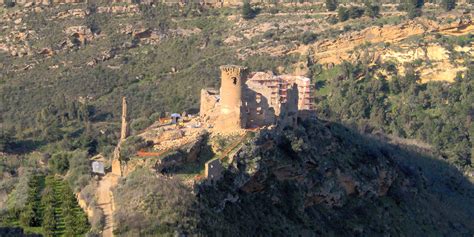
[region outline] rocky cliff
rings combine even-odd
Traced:
[[[381,138],[376,139],[362,136],[339,124],[317,121],[301,125],[298,129],[279,132],[275,131],[261,131],[254,141],[244,146],[237,154],[226,173],[222,181],[213,186],[203,185],[199,187],[198,202],[201,208],[198,224],[199,230],[207,234],[219,233],[225,236],[302,236],[377,236],[384,235],[433,236],[444,235],[469,236],[474,233],[474,192],[473,185],[446,163],[424,155],[388,143]]]

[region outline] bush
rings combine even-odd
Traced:
[[[243,18],[247,20],[252,19],[256,16],[255,10],[252,8],[249,2],[245,2],[242,7],[242,11],[241,13]]]
[[[271,30],[267,30],[269,31],[264,32],[263,37],[265,39],[272,39],[274,35],[274,32]]]
[[[338,20],[341,22],[347,21],[349,18],[349,14],[347,8],[343,7],[339,7],[338,10]]]
[[[442,6],[444,10],[449,11],[453,10],[454,9],[456,5],[456,1],[454,0],[442,0],[441,5]]]
[[[279,11],[279,9],[275,7],[269,9],[269,13],[275,15],[273,14],[277,14]]]
[[[326,0],[325,3],[326,7],[328,11],[334,11],[336,10],[338,5],[337,0]]]
[[[5,8],[11,8],[15,6],[15,2],[12,0],[6,0],[4,3]]]
[[[360,18],[364,13],[364,9],[360,7],[353,6],[348,9],[348,14],[351,19],[353,19]]]
[[[313,42],[317,39],[317,35],[316,34],[312,32],[307,31],[303,33],[301,37],[301,41],[305,44],[309,44]]]
[[[336,24],[338,21],[337,17],[331,16],[327,18],[327,22],[332,25]]]
[[[150,145],[150,144],[141,137],[137,136],[132,136],[128,138],[127,138],[123,144],[122,145],[120,154],[120,158],[124,160],[126,160],[133,156],[137,151]]]
[[[380,6],[378,5],[366,4],[365,12],[368,17],[374,18],[379,17],[380,13]]]
[[[421,16],[422,11],[421,10],[424,4],[424,0],[405,0],[404,4],[401,5],[403,10],[407,11],[407,15],[409,19],[413,19],[413,18]]]
[[[422,13],[421,9],[410,6],[411,7],[408,7],[407,11],[407,15],[409,19],[413,19],[417,17],[419,17],[423,14]]]
[[[146,128],[152,124],[153,122],[153,121],[147,118],[142,117],[140,118],[135,119],[131,122],[130,126],[133,131],[140,131]]]
[[[63,174],[69,169],[69,161],[70,155],[69,153],[61,152],[62,153],[57,153],[52,156],[52,157],[48,162],[49,167],[56,173]]]
[[[81,151],[74,151],[69,161],[69,171],[68,175],[66,179],[69,185],[70,185],[74,192],[78,192],[88,184],[91,178],[91,168],[89,162],[88,155],[87,157],[87,152]]]

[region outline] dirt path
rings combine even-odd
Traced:
[[[96,195],[99,207],[103,210],[105,221],[104,229],[102,235],[104,237],[113,237],[113,199],[111,189],[113,187],[118,183],[118,177],[110,173],[109,173],[100,180],[96,193]]]

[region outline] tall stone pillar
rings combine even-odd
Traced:
[[[245,114],[243,111],[243,107],[242,102],[247,74],[247,68],[233,65],[220,66],[221,74],[220,101],[220,113],[215,126],[219,131],[230,131],[245,128],[246,124]]]
[[[121,127],[121,131],[120,142],[121,142],[127,138],[129,134],[128,123],[127,108],[127,104],[126,97],[123,97],[122,100],[122,106]]]
[[[115,149],[113,154],[112,165],[112,174],[119,175],[117,176],[122,176],[122,167],[120,159],[120,155],[121,145],[123,141],[127,138],[129,134],[128,125],[127,108],[127,104],[126,97],[123,97],[122,102],[121,130],[121,134],[120,139]]]

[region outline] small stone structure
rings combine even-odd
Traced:
[[[277,76],[270,72],[264,72],[248,73],[246,68],[239,66],[231,65],[221,66],[221,80],[220,95],[217,94],[215,90],[209,89],[203,89],[201,92],[201,108],[200,115],[202,120],[207,123],[214,125],[217,131],[222,132],[232,132],[240,129],[255,128],[271,125],[279,125],[283,127],[296,125],[298,118],[303,118],[314,116],[312,91],[313,87],[310,82],[310,79],[302,76],[283,75]]]
[[[216,158],[217,159],[213,159],[205,163],[205,174],[204,174],[206,178],[209,182],[217,181],[217,180],[221,179],[223,174],[224,168],[222,165],[220,160]]]

